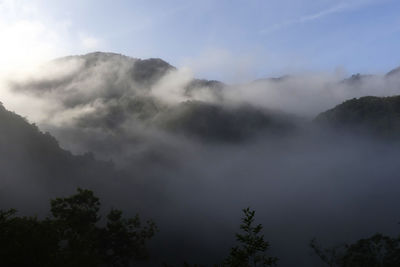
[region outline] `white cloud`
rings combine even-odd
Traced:
[[[72,22],[67,17],[55,17],[51,14],[47,14],[38,1],[14,0],[0,0],[0,59],[0,70],[4,75],[4,72],[12,71],[35,67],[44,61],[47,61],[53,58],[67,55],[73,53],[82,53],[100,48],[103,43],[101,39],[96,37],[89,33],[78,32],[73,30],[74,26]]]
[[[176,103],[187,100],[187,99],[184,95],[184,88],[193,78],[193,74],[190,69],[186,68],[182,68],[175,71],[172,71],[166,74],[152,89],[151,93],[155,96],[161,99],[166,102],[171,104]]]
[[[61,45],[60,47],[61,40],[57,33],[48,28],[39,21],[21,20],[9,23],[0,20],[0,58],[2,59],[0,65],[0,70],[13,70],[31,66],[43,60],[47,60],[56,55],[60,52]]]
[[[30,2],[19,0],[12,1],[6,0],[0,1],[0,59],[0,70],[3,72],[7,70],[13,70],[28,67],[41,61],[46,60],[58,54],[62,50],[63,44],[61,40],[60,35],[62,29],[58,27],[51,27],[45,22],[37,7]]]
[[[41,66],[41,64],[54,58],[64,56],[75,53],[81,53],[98,48],[102,43],[99,39],[88,33],[84,34],[73,30],[74,24],[66,17],[52,17],[51,14],[45,14],[36,1],[15,0],[0,0],[0,100],[9,109],[28,117],[33,121],[37,121],[53,113],[58,108],[57,101],[47,104],[48,101],[40,98],[22,95],[17,97],[10,89],[8,85],[9,80],[16,79],[23,79],[35,75],[42,75],[47,76],[62,75],[70,69],[64,67],[60,69],[60,66],[44,70]]]

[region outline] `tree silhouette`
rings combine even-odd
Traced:
[[[359,240],[352,244],[346,244],[341,246],[337,246],[333,248],[324,249],[319,246],[314,239],[311,241],[310,246],[323,262],[332,267],[391,267],[400,266],[400,237],[395,237],[395,238],[383,235],[378,233],[368,238]]]
[[[122,211],[113,209],[109,213],[106,218],[105,226],[100,226],[100,201],[90,190],[78,189],[77,194],[64,198],[57,198],[51,201],[51,210],[52,216],[41,220],[36,217],[17,217],[15,210],[0,211],[0,266],[14,267],[35,266],[83,266],[87,267],[108,266],[131,266],[135,260],[147,259],[148,254],[145,242],[152,237],[157,230],[156,225],[150,220],[143,226],[138,215],[132,218],[124,219]]]
[[[105,262],[110,266],[129,266],[133,259],[146,259],[149,257],[147,248],[146,247],[146,240],[150,239],[155,233],[157,230],[155,223],[151,221],[147,221],[146,226],[143,226],[138,215],[132,218],[124,219],[120,210],[112,209],[107,216],[107,224],[102,234],[103,246],[103,255],[105,255]]]
[[[0,211],[0,266],[31,266],[35,267],[44,266],[55,266],[58,249],[58,240],[52,224],[49,220],[40,221],[35,217],[16,217],[16,210],[11,209],[6,211]]]
[[[253,226],[255,214],[255,210],[250,210],[250,208],[245,208],[247,209],[243,209],[244,215],[242,219],[242,224],[239,226],[243,233],[237,233],[236,238],[240,245],[232,248],[231,249],[229,257],[224,261],[223,265],[226,266],[236,267],[259,266],[274,266],[278,260],[276,257],[272,257],[266,256],[265,252],[267,251],[270,246],[268,242],[264,241],[264,237],[261,233],[263,226],[260,224]]]

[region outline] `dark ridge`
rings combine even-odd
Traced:
[[[189,88],[202,87],[218,88],[222,88],[226,86],[224,83],[216,80],[197,79],[196,79],[195,79],[191,81],[187,87]]]
[[[315,119],[315,123],[326,125],[338,129],[344,129],[359,133],[363,133],[385,137],[394,137],[398,138],[400,133],[400,96],[387,97],[383,97],[365,96],[367,97],[355,98],[347,101],[333,108],[318,115]]]
[[[77,119],[77,126],[84,128],[99,128],[108,131],[119,131],[121,126],[128,121],[132,120],[149,121],[159,113],[164,111],[164,105],[162,104],[153,97],[135,96],[137,97],[124,97],[108,105],[94,113],[85,114]]]
[[[140,83],[144,83],[150,85],[157,81],[169,71],[177,69],[161,59],[157,58],[151,58],[143,60],[140,59],[136,61],[132,70],[132,76],[135,81]]]
[[[176,107],[172,108],[167,112],[161,116],[162,125],[167,129],[173,131],[192,137],[207,141],[230,142],[235,142],[247,140],[251,137],[262,134],[279,134],[286,133],[294,128],[294,122],[287,116],[277,114],[246,105],[238,107],[226,107],[198,101],[188,101],[182,103]]]
[[[110,97],[114,98],[120,94],[121,90],[129,90],[136,82],[138,87],[143,87],[147,88],[151,86],[155,83],[170,70],[176,69],[168,63],[159,58],[142,59],[138,59],[115,53],[94,52],[88,54],[63,57],[49,62],[49,64],[67,64],[76,60],[83,60],[83,64],[67,74],[58,77],[32,78],[23,82],[14,81],[9,85],[16,91],[21,91],[36,94],[42,94],[51,91],[63,91],[67,88],[79,83],[83,80],[93,75],[96,67],[105,64],[100,73],[96,73],[104,78],[105,82],[100,86],[107,88],[107,92]],[[69,93],[66,96],[65,106],[71,107],[81,104],[86,100],[79,97],[77,99],[70,99],[75,97]]]
[[[365,80],[365,79],[373,77],[373,75],[366,74],[362,74],[358,73],[357,74],[353,74],[352,76],[341,81],[341,83],[344,83],[352,85],[358,84]]]
[[[389,77],[395,76],[400,74],[400,67],[398,67],[390,71],[384,76]]]
[[[95,51],[97,52],[93,52],[81,55],[74,55],[58,58],[53,60],[53,62],[69,60],[77,58],[81,58],[85,59],[88,63],[88,65],[91,65],[96,63],[96,62],[114,59],[122,59],[130,61],[136,61],[137,59],[138,58],[134,58],[117,53]]]
[[[91,67],[101,62],[110,61],[116,61],[115,64],[119,61],[128,63],[132,65],[130,71],[133,78],[136,82],[143,83],[147,83],[156,81],[164,75],[170,70],[174,70],[177,69],[165,61],[159,58],[154,58],[144,59],[134,58],[120,54],[115,53],[103,52],[94,52],[89,54],[74,56],[70,56],[57,59],[54,61],[62,61],[69,60],[77,58],[81,58],[85,60],[85,67]]]
[[[87,153],[83,155],[74,155],[68,151],[61,148],[55,138],[48,133],[41,132],[35,124],[28,123],[26,119],[12,112],[6,110],[3,105],[0,105],[0,176],[2,179],[1,200],[8,199],[16,199],[21,202],[24,198],[23,194],[32,194],[40,192],[37,188],[51,188],[55,191],[87,184],[95,182],[100,183],[118,178],[121,174],[115,170],[112,162],[97,161],[91,153]],[[22,191],[15,191],[17,187],[30,189],[29,193]],[[6,181],[13,181],[9,183]]]
[[[290,78],[291,77],[293,76],[289,75],[282,75],[284,76],[276,77],[266,78],[258,79],[254,81],[253,82],[253,83],[264,82],[271,82],[276,83],[284,81]]]

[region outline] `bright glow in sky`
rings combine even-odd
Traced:
[[[120,53],[139,58],[159,57],[178,67],[189,66],[197,77],[227,81],[246,80],[301,71],[326,71],[345,70],[349,73],[362,72],[382,73],[400,65],[400,55],[398,47],[400,40],[400,1],[391,0],[198,0],[61,0],[0,0],[0,70],[25,67],[49,58],[100,50]]]

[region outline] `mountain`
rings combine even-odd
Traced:
[[[213,80],[198,79],[194,79],[184,87],[184,95],[190,98],[195,97],[196,93],[201,89],[208,89],[216,100],[221,101],[223,98],[223,90],[224,90],[226,86],[227,85],[219,81]]]
[[[387,77],[391,77],[395,76],[400,75],[400,67],[398,67],[388,72],[385,76]]]
[[[352,75],[348,78],[344,79],[341,83],[344,83],[350,85],[357,85],[362,83],[360,82],[369,82],[367,81],[380,76],[368,74],[362,74],[358,73]],[[400,75],[400,67],[398,67],[390,71],[383,76],[383,78],[387,80],[392,78],[397,77]]]
[[[73,190],[78,186],[87,186],[97,184],[99,189],[105,181],[109,186],[112,185],[112,181],[122,177],[121,173],[115,170],[112,162],[97,161],[92,154],[74,155],[70,152],[65,150],[60,147],[56,139],[48,133],[41,132],[36,125],[28,123],[24,118],[16,114],[5,109],[1,103],[0,108],[0,175],[1,179],[0,190],[0,199],[1,203],[0,208],[5,207],[18,207],[22,204],[24,208],[30,208],[30,202],[26,200],[37,198],[47,202],[49,195],[54,195],[58,193]]]
[[[36,75],[12,84],[14,91],[47,99],[53,104],[58,102],[59,108],[50,118],[45,118],[47,130],[56,134],[57,139],[64,143],[66,138],[73,139],[84,150],[95,151],[100,147],[108,147],[113,143],[116,152],[120,144],[129,141],[142,142],[147,134],[138,129],[154,129],[154,131],[164,131],[171,134],[181,134],[198,140],[209,141],[234,142],[247,139],[261,132],[270,132],[285,131],[293,126],[288,115],[282,116],[275,112],[243,104],[236,108],[229,108],[224,102],[224,90],[228,90],[223,82],[212,80],[197,79],[182,73],[170,64],[160,59],[138,59],[112,53],[96,52],[84,55],[64,57],[53,61],[44,66],[44,74]],[[89,144],[95,138],[66,137],[66,133],[72,129],[85,133],[102,131],[102,144]],[[64,118],[62,125],[69,125],[68,131],[60,128],[59,118]],[[57,127],[48,121],[57,120]],[[50,75],[55,68],[57,73]],[[278,122],[284,117],[284,121]]]
[[[365,96],[367,97],[355,98],[347,101],[327,111],[320,114],[316,117],[315,122],[321,125],[329,126],[338,129],[342,129],[365,133],[385,137],[398,137],[400,133],[400,96],[386,97],[381,97]]]
[[[107,93],[104,97],[112,97],[122,90],[130,90],[134,87],[135,91],[146,90],[155,83],[168,72],[177,69],[166,62],[158,58],[142,59],[133,58],[119,54],[113,53],[94,52],[89,54],[59,58],[42,65],[38,72],[40,74],[35,74],[22,81],[17,81],[12,84],[14,90],[42,95],[52,91],[63,91],[73,95],[79,91],[85,89],[87,90],[96,87],[100,92]],[[82,85],[90,88],[80,88]]]
[[[92,151],[96,154],[108,155],[111,148],[116,155],[126,142],[142,143],[151,136],[149,132],[160,132],[175,136],[176,134],[204,141],[236,142],[250,139],[254,136],[271,133],[283,133],[295,128],[297,120],[294,116],[285,115],[249,104],[244,101],[233,105],[224,97],[231,94],[234,88],[221,82],[212,80],[197,79],[179,70],[167,62],[157,58],[139,59],[113,53],[96,52],[90,54],[60,58],[46,64],[40,74],[12,83],[12,91],[39,97],[58,107],[54,113],[49,115],[40,126],[53,133],[60,142],[71,150],[74,145],[84,151]],[[299,93],[293,93],[292,86],[313,86],[312,82],[308,83],[296,76],[283,76],[278,78],[262,79],[249,84],[247,89],[259,92],[266,102],[275,107],[280,107],[273,98],[291,106],[314,106],[314,95],[305,94],[301,101],[292,101],[293,96],[319,89],[304,90]],[[345,90],[342,94],[338,93],[339,100],[362,95],[363,89],[373,94],[373,90],[368,88],[378,85],[387,87],[389,96],[395,91],[396,79],[386,82],[380,76],[356,74],[340,82],[317,84],[318,88],[323,87],[331,90],[330,94],[335,95],[337,90]],[[387,76],[396,77],[397,70],[392,70]],[[91,137],[89,133],[96,133],[96,138]],[[336,103],[327,98],[326,102]],[[317,110],[322,110],[322,105]]]
[[[335,80],[330,88],[325,81],[316,82],[294,76],[272,79],[265,83],[248,84],[231,86],[215,81],[197,79],[159,59],[136,59],[117,54],[97,52],[85,55],[62,58],[50,62],[30,76],[10,84],[15,97],[22,96],[35,104],[25,109],[34,112],[40,108],[36,127],[20,116],[0,107],[0,208],[24,207],[29,215],[42,205],[46,211],[49,197],[68,195],[78,186],[93,189],[108,207],[118,206],[132,214],[138,212],[153,217],[160,227],[155,246],[159,259],[167,260],[211,263],[226,252],[226,240],[232,236],[230,222],[237,219],[234,211],[251,203],[263,209],[262,222],[270,222],[265,229],[271,229],[272,240],[284,240],[277,247],[294,265],[302,259],[299,255],[308,253],[307,242],[317,229],[331,233],[347,235],[349,229],[358,229],[365,221],[374,224],[375,214],[380,214],[382,224],[396,220],[398,195],[397,177],[399,150],[396,144],[382,147],[380,143],[361,138],[358,144],[351,136],[330,134],[328,139],[313,127],[299,133],[297,123],[303,123],[304,128],[311,125],[293,116],[265,108],[269,106],[280,108],[296,106],[308,108],[316,102],[319,110],[369,91],[352,90],[352,86],[337,86],[339,81]],[[399,98],[362,97],[347,101],[319,115],[314,121],[328,131],[334,128],[349,132],[356,131],[391,138],[399,133]],[[286,221],[300,222],[295,230],[290,224],[278,222],[283,214]],[[291,236],[297,236],[289,246],[286,241]],[[245,99],[247,93],[258,99]],[[327,223],[321,227],[321,215]],[[99,159],[112,159],[116,167],[110,162]],[[303,115],[294,109],[293,114]]]
[[[248,105],[244,105],[236,107],[230,107],[197,101],[187,101],[170,109],[161,116],[161,123],[165,128],[190,137],[195,137],[207,141],[232,142],[245,141],[251,137],[269,134],[284,134],[295,129],[295,126],[293,118],[285,114],[265,110]]]
[[[291,76],[289,75],[283,75],[283,76],[267,78],[263,78],[259,79],[253,81],[253,83],[262,83],[266,82],[277,83],[285,81],[291,78]]]
[[[353,74],[352,76],[341,81],[341,83],[343,83],[352,86],[361,84],[361,82],[362,82],[369,79],[374,77],[374,75],[363,74],[357,73],[358,74]]]

